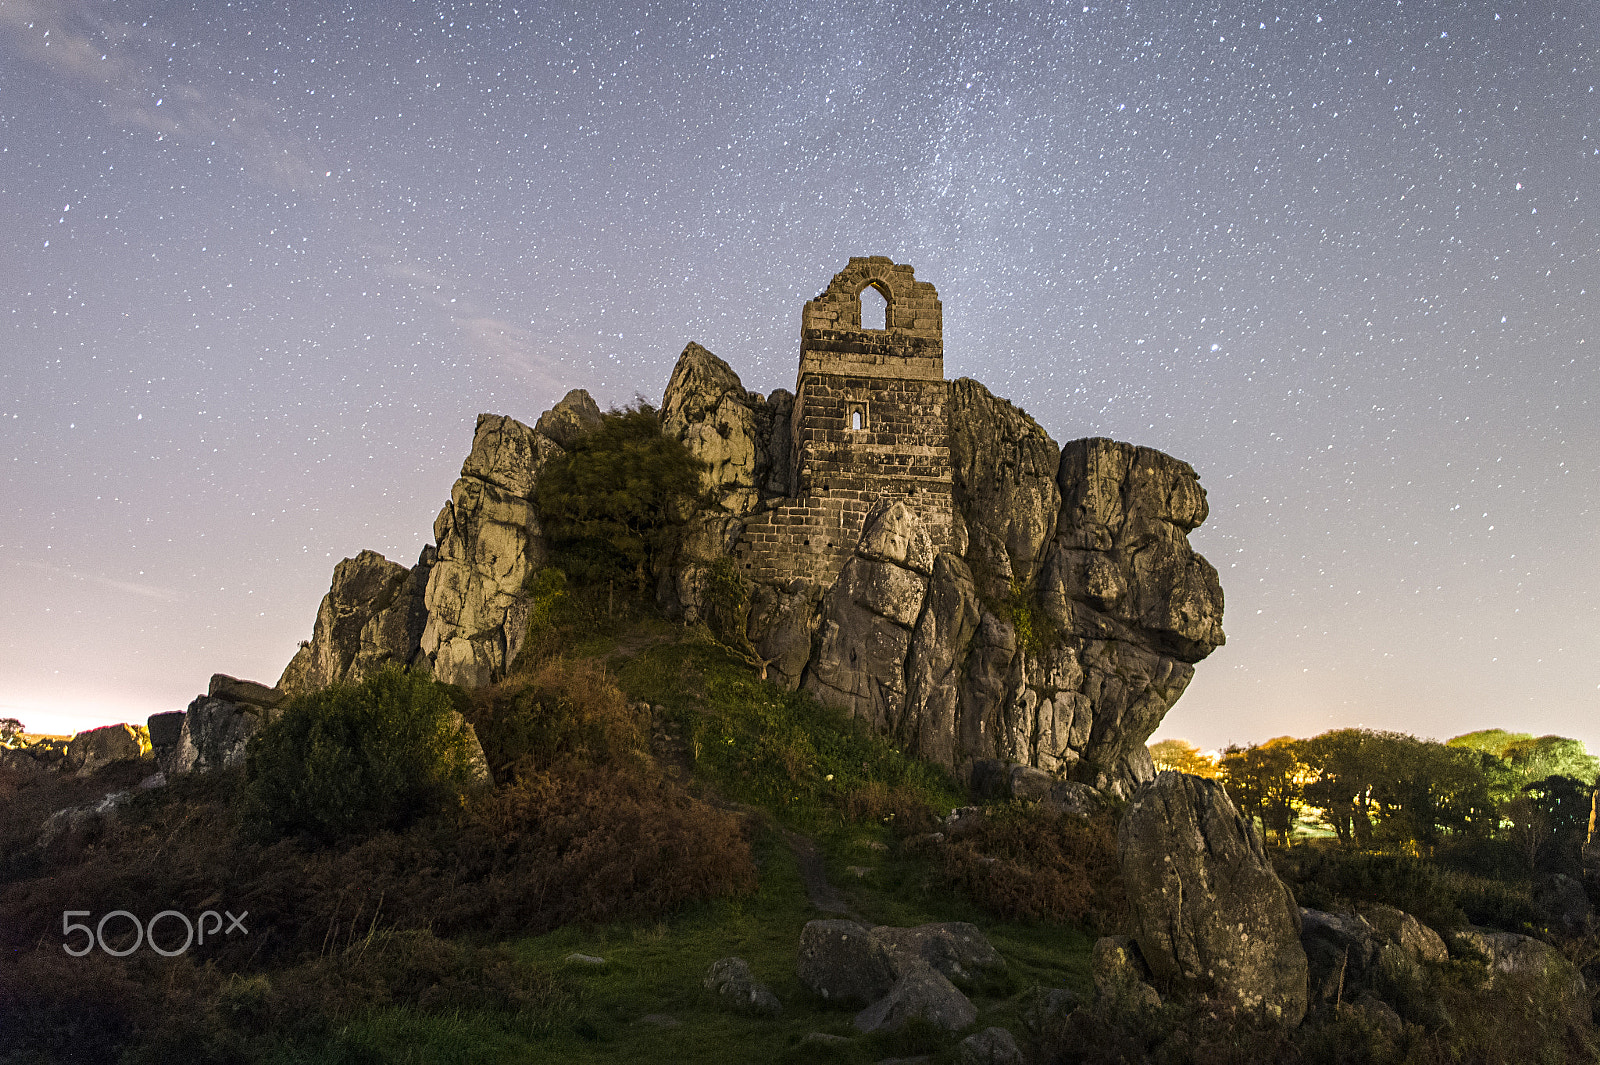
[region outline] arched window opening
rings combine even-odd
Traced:
[[[861,430],[863,427],[863,417],[861,411],[857,410],[851,413],[851,430]]]
[[[875,285],[869,285],[860,293],[861,315],[861,328],[867,330],[883,330],[887,328],[886,320],[887,314],[887,300],[883,293],[879,291]]]

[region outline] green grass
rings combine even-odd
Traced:
[[[604,632],[597,626],[580,635],[586,657],[607,656],[608,669],[629,699],[662,707],[657,723],[679,738],[694,789],[756,810],[752,846],[759,874],[756,888],[747,894],[687,905],[667,916],[598,925],[571,924],[544,935],[497,939],[486,933],[463,936],[442,948],[397,936],[393,956],[364,955],[350,962],[348,974],[373,992],[343,992],[341,968],[314,960],[269,970],[260,983],[277,994],[260,1021],[241,1020],[236,1008],[251,997],[195,979],[192,1026],[135,1046],[129,1065],[180,1052],[197,1061],[254,1061],[283,1065],[518,1062],[865,1062],[930,1053],[940,1062],[953,1061],[958,1038],[916,1027],[865,1037],[851,1027],[856,1009],[833,1006],[807,992],[795,974],[799,938],[806,922],[824,917],[809,901],[788,834],[800,832],[817,844],[831,885],[866,923],[902,926],[957,919],[980,925],[1009,966],[965,989],[980,1013],[974,1031],[998,1023],[1021,1035],[1020,1002],[1034,986],[1090,990],[1090,935],[1073,927],[999,923],[951,885],[936,848],[919,840],[938,817],[967,798],[945,771],[909,756],[897,744],[811,697],[759,680],[746,662],[705,634],[643,618]],[[701,985],[714,960],[742,956],[785,1006],[775,1019],[748,1018],[726,1011]],[[480,989],[526,985],[545,989],[520,1011]],[[447,999],[428,998],[433,965],[456,990]],[[810,1033],[844,1036],[847,1044],[826,1046],[805,1042]],[[566,963],[573,952],[603,957],[603,968]],[[513,976],[489,978],[490,964],[511,964]],[[308,1023],[291,1032],[285,1020],[297,1016],[297,1002]],[[643,1023],[650,1015],[671,1017],[676,1025]],[[494,943],[503,952],[473,952]]]
[[[616,663],[619,683],[630,696],[664,708],[668,721],[685,742],[693,770],[732,800],[764,808],[783,824],[814,833],[844,827],[852,800],[858,805],[871,799],[862,789],[885,788],[942,815],[965,800],[964,792],[942,769],[910,756],[889,739],[872,734],[865,725],[801,692],[790,692],[758,679],[747,664],[714,640],[691,638],[647,647],[642,653]]]
[[[867,1063],[890,1057],[935,1052],[946,1061],[957,1039],[920,1030],[862,1037],[851,1025],[856,1009],[833,1007],[808,993],[795,974],[797,946],[805,922],[821,917],[808,903],[796,861],[777,830],[769,830],[757,841],[762,883],[750,896],[698,906],[666,921],[585,927],[568,926],[546,935],[505,942],[519,962],[555,974],[574,1004],[553,1017],[522,1017],[489,1011],[425,1013],[409,1008],[386,1008],[345,1024],[325,1047],[281,1047],[265,1059],[275,1065],[386,1062],[450,1065],[560,1061],[564,1063],[765,1061]],[[1069,987],[1087,993],[1090,939],[1066,928],[987,924],[985,931],[1009,964],[1006,973],[983,980],[968,992],[980,1012],[974,1031],[996,1023],[1019,1030],[1020,1000],[1032,986]],[[882,876],[835,878],[851,905],[871,921],[895,919],[895,923],[980,917],[959,897],[929,893],[911,907],[899,895],[904,883],[919,876],[917,859],[882,860],[882,854],[841,833],[828,856],[830,871],[877,855]],[[731,955],[741,956],[784,1003],[784,1013],[776,1019],[747,1018],[723,1010],[700,984],[713,961]],[[810,1032],[848,1037],[846,1046],[823,1047],[803,1041]],[[564,961],[572,953],[603,957],[606,965],[594,968]],[[671,1017],[678,1025],[665,1028],[641,1021],[653,1015]]]

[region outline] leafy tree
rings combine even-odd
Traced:
[[[1231,746],[1224,751],[1220,767],[1225,786],[1245,816],[1260,820],[1264,830],[1278,831],[1281,840],[1287,841],[1295,816],[1300,793],[1301,764],[1296,753],[1297,741],[1290,737],[1279,737],[1258,745],[1245,747]]]
[[[1339,729],[1302,741],[1298,749],[1313,778],[1304,786],[1304,802],[1317,806],[1342,841],[1367,849],[1381,843],[1435,845],[1444,833],[1488,835],[1497,821],[1490,788],[1497,757],[1467,744],[1453,747],[1400,733],[1361,729]]]
[[[670,552],[678,532],[701,495],[701,473],[705,466],[679,440],[661,434],[657,410],[641,400],[637,405],[603,414],[601,424],[578,438],[566,455],[552,462],[542,474],[536,495],[541,521],[562,569],[578,580],[593,584],[619,579],[631,582],[636,590],[644,591]]]
[[[1348,728],[1330,731],[1300,742],[1299,754],[1313,776],[1303,788],[1303,801],[1320,809],[1323,817],[1342,842],[1366,849],[1373,845],[1374,786],[1383,776],[1379,763],[1378,750],[1387,735],[1364,729]]]
[[[1589,754],[1584,743],[1578,740],[1554,735],[1549,735],[1512,744],[1503,756],[1529,784],[1553,776],[1564,776],[1592,785],[1600,771],[1600,760]]]
[[[1547,868],[1553,871],[1575,873],[1579,868],[1579,855],[1588,830],[1593,786],[1580,778],[1562,775],[1552,775],[1524,786],[1523,794],[1501,809],[1510,820],[1513,841],[1528,860],[1530,869]],[[1526,803],[1532,810],[1519,817],[1507,809],[1516,803]],[[1537,844],[1525,838],[1531,834],[1537,838]]]
[[[1205,754],[1192,744],[1180,739],[1165,739],[1148,746],[1152,760],[1158,769],[1178,771],[1214,780],[1220,773],[1219,765],[1215,758]]]
[[[1437,845],[1444,834],[1488,836],[1498,822],[1495,804],[1489,790],[1490,778],[1487,768],[1493,757],[1471,749],[1455,748],[1440,743],[1404,736],[1392,742],[1389,778],[1381,782],[1376,794],[1384,809],[1385,832],[1394,842],[1413,842],[1430,848]]]
[[[391,666],[358,685],[337,685],[290,699],[279,716],[253,737],[248,749],[246,810],[266,836],[301,835],[325,842],[402,827],[426,813],[437,810],[465,791],[473,776],[472,755],[456,702],[460,690]]]
[[[1504,823],[1502,835],[1511,844],[1530,872],[1536,870],[1540,861],[1546,854],[1554,837],[1551,820],[1547,811],[1531,797],[1524,795],[1502,804],[1500,810]]]
[[[1515,745],[1533,740],[1532,734],[1508,732],[1502,729],[1488,729],[1471,732],[1454,737],[1446,741],[1447,746],[1467,748],[1501,757],[1505,757],[1508,750]]]
[[[0,718],[0,746],[9,746],[18,741],[25,731],[25,727],[21,721],[15,718]]]

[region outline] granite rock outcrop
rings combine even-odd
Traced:
[[[1096,437],[1057,445],[1036,421],[974,380],[943,378],[942,311],[932,286],[883,257],[855,258],[803,312],[800,369],[794,392],[752,393],[728,364],[699,344],[689,343],[676,362],[659,409],[662,428],[705,463],[703,503],[687,508],[677,547],[655,575],[656,599],[669,616],[726,629],[768,679],[844,707],[915,752],[965,774],[981,763],[1015,763],[1125,799],[1155,775],[1144,743],[1192,679],[1194,665],[1224,641],[1218,574],[1187,541],[1207,515],[1206,495],[1190,465],[1154,450]],[[480,415],[468,460],[433,528],[435,541],[409,570],[369,552],[340,564],[311,638],[286,669],[280,687],[293,692],[360,676],[388,660],[426,667],[440,680],[476,687],[504,678],[517,658],[531,605],[525,584],[549,557],[535,502],[540,473],[602,418],[589,394],[576,389],[530,427],[507,416]],[[713,574],[732,567],[749,592],[740,618],[715,618],[706,594]],[[861,329],[858,294],[870,284],[889,299],[885,330]]]
[[[1292,896],[1279,879],[1253,826],[1239,815],[1219,782],[1168,770],[1140,791],[1123,817],[1118,830],[1118,858],[1135,925],[1134,939],[1158,989],[1186,998],[1210,998],[1226,1006],[1290,1027],[1299,1024],[1307,1009],[1308,963],[1301,941],[1301,914]]]
[[[280,677],[277,687],[289,695],[318,690],[336,683],[357,683],[390,662],[409,666],[416,658],[427,616],[424,594],[436,555],[434,547],[424,547],[416,565],[409,570],[368,549],[335,565],[331,587],[320,604],[311,640],[300,648]]]

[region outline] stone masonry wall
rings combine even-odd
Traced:
[[[883,498],[902,500],[924,524],[938,549],[947,545],[953,516],[948,413],[949,384],[942,377],[942,308],[933,285],[915,280],[913,268],[879,256],[854,258],[803,311],[800,361],[791,427],[794,499],[749,517],[734,556],[747,578],[781,584],[800,577],[826,585],[836,578],[859,540],[866,515]],[[887,299],[885,330],[861,329],[860,293],[872,285]]]

